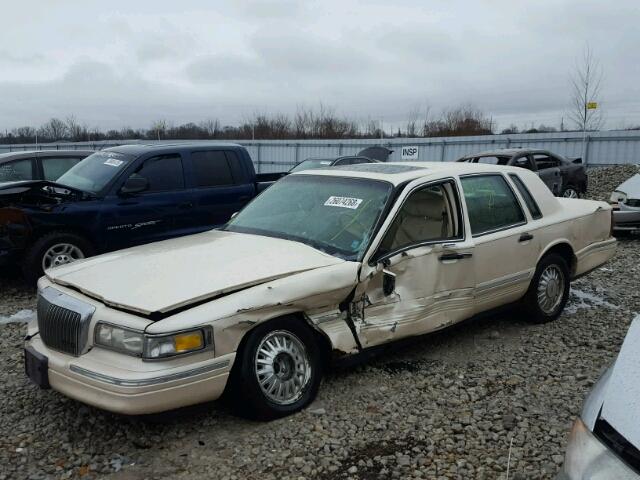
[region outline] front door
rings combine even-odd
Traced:
[[[473,244],[465,240],[464,225],[458,188],[454,178],[433,183],[417,183],[406,188],[409,193],[399,200],[392,220],[382,235],[371,261],[365,262],[361,276],[364,280],[356,292],[354,320],[361,344],[365,348],[401,338],[433,331],[468,317],[473,307],[473,289],[475,284],[473,272]]]
[[[103,222],[106,240],[106,248],[110,250],[169,238],[176,235],[192,207],[191,194],[185,187],[182,159],[178,153],[153,157],[145,160],[132,175],[146,178],[150,186],[146,191],[126,197],[116,193],[108,197],[103,204]]]

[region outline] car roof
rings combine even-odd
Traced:
[[[460,158],[473,158],[485,156],[514,156],[518,154],[541,153],[547,154],[552,153],[547,150],[539,149],[520,148],[513,147],[515,148],[510,148],[498,149],[480,152],[466,155]]]
[[[387,162],[383,163],[370,163],[333,167],[329,169],[311,169],[293,173],[290,175],[319,175],[343,177],[362,178],[387,181],[395,185],[420,178],[426,178],[433,177],[434,179],[446,177],[450,175],[457,175],[491,173],[522,172],[522,168],[484,164],[449,162]]]
[[[87,156],[96,152],[92,150],[87,150],[61,149],[59,150],[34,150],[14,152],[9,152],[0,154],[0,163],[5,163],[9,161],[27,158],[38,157],[42,158],[67,155],[74,156]]]
[[[136,156],[151,152],[159,154],[174,152],[179,149],[200,150],[215,147],[221,147],[237,149],[243,148],[241,145],[229,142],[207,141],[187,142],[175,142],[144,144],[138,144],[124,145],[108,148],[104,150],[119,153]]]

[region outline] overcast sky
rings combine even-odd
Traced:
[[[430,106],[432,115],[449,106],[469,101],[488,113],[501,129],[513,122],[520,126],[543,123],[558,126],[570,103],[569,75],[587,42],[603,66],[604,78],[601,106],[609,128],[640,124],[640,7],[637,0],[596,1],[582,0],[542,0],[442,1],[406,0],[357,2],[348,0],[298,1],[126,0],[93,1],[81,0],[22,0],[3,3],[0,24],[0,129],[40,124],[49,118],[75,115],[82,123],[103,128],[147,127],[158,118],[175,124],[218,117],[224,124],[236,124],[256,112],[293,113],[297,105],[316,106],[321,102],[335,108],[338,113],[358,119],[382,119],[387,125],[398,125],[412,109]]]

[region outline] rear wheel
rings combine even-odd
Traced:
[[[539,263],[529,288],[523,300],[523,304],[531,321],[535,323],[545,323],[555,320],[561,313],[567,302],[570,289],[570,271],[564,258],[557,254],[552,253],[543,257]]]
[[[28,281],[33,283],[37,282],[38,278],[43,275],[45,270],[67,264],[90,256],[94,254],[94,249],[90,242],[81,236],[70,232],[52,232],[39,238],[28,250],[24,258],[23,267],[23,272]]]
[[[248,334],[248,338],[238,355],[231,379],[232,396],[244,416],[259,419],[273,419],[293,413],[307,406],[315,397],[319,388],[322,372],[321,353],[313,333],[300,319],[293,317],[284,317],[259,326]]]

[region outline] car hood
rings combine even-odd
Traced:
[[[345,261],[298,242],[262,236],[213,230],[203,233],[154,243],[102,255],[46,271],[46,276],[54,283],[74,288],[111,306],[147,315],[162,314],[199,302],[296,273],[340,263]]]
[[[617,187],[616,190],[622,192],[626,194],[628,198],[640,198],[640,174],[636,174],[628,179]]]
[[[640,449],[640,424],[637,420],[640,416],[640,316],[634,320],[624,341],[622,348],[614,365],[603,396],[603,402],[601,416],[619,433],[628,441]]]

